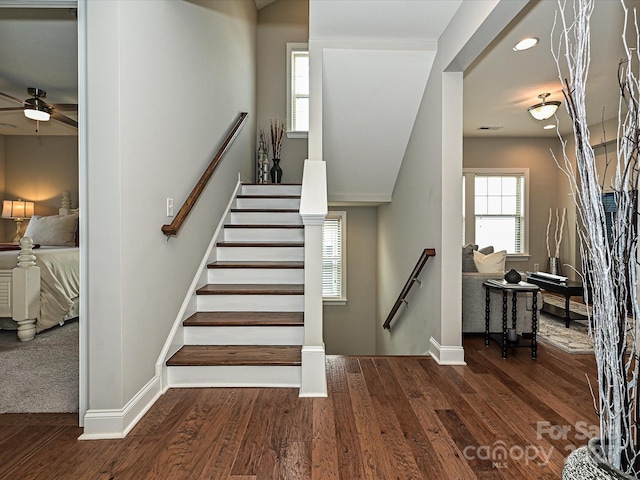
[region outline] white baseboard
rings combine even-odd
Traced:
[[[121,409],[99,409],[95,410],[89,409],[84,416],[84,433],[78,438],[82,440],[113,439],[124,438],[138,422],[142,417],[162,394],[160,376],[155,376]]]
[[[430,343],[431,347],[429,353],[439,365],[466,365],[464,358],[464,350],[462,346],[442,346],[431,336]]]
[[[307,345],[302,347],[302,379],[299,394],[300,397],[328,397],[326,376],[325,353],[324,345],[312,346]]]

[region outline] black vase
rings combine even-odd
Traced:
[[[521,276],[515,269],[512,269],[506,273],[504,277],[505,281],[508,283],[512,284],[516,284],[520,282],[522,277]]]
[[[271,181],[273,183],[278,183],[278,184],[282,182],[282,175],[283,171],[279,165],[280,159],[273,158],[273,165],[270,171]]]

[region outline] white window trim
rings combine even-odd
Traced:
[[[531,257],[529,249],[529,220],[530,216],[529,207],[529,168],[463,168],[463,175],[469,174],[488,175],[524,175],[524,186],[525,190],[524,207],[524,227],[525,231],[524,240],[524,252],[515,254],[507,254],[508,261],[528,261]],[[465,181],[465,226],[465,244],[472,242],[475,237],[475,214],[469,215],[469,213],[474,211],[472,208],[474,200],[473,192],[474,190],[474,182]]]
[[[340,297],[323,297],[323,304],[328,305],[345,305],[347,302],[347,291],[346,293],[347,279],[347,215],[347,211],[329,211],[326,218],[341,218],[341,241],[342,239],[341,252],[342,259],[341,264],[341,292]]]
[[[299,51],[309,51],[308,43],[286,43],[286,50],[286,110],[287,114],[286,125],[287,130],[286,132],[287,138],[308,138],[308,131],[296,131],[292,130],[292,82],[292,76],[291,78],[292,69],[291,62],[292,52]]]

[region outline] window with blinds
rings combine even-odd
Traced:
[[[527,234],[526,199],[527,172],[497,172],[492,169],[490,173],[485,173],[481,171],[465,172],[464,193],[464,206],[463,221],[465,222],[463,231],[467,234],[467,240],[481,246],[493,245],[495,250],[506,250],[508,254],[527,254],[527,249],[526,232]],[[472,238],[468,238],[469,231],[473,232]]]
[[[309,126],[309,53],[307,44],[291,43],[287,43],[287,50],[287,132],[288,136],[297,136],[294,134],[308,134]]]
[[[346,301],[346,297],[345,286],[346,282],[345,267],[345,248],[346,212],[330,212],[325,220],[323,228],[322,251],[322,280],[323,300],[329,300]]]

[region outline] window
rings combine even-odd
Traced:
[[[323,228],[322,253],[323,257],[322,264],[322,277],[323,301],[346,302],[346,264],[345,259],[346,253],[345,249],[346,241],[346,212],[342,212],[330,211],[327,216]]]
[[[309,59],[308,44],[296,43],[287,43],[287,137],[307,137],[309,128]]]
[[[473,243],[483,246],[493,245],[496,250],[506,250],[510,256],[528,256],[528,169],[465,169],[463,183],[463,230],[465,237],[464,243]]]

